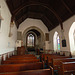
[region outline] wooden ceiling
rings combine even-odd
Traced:
[[[42,35],[40,33],[40,32],[34,29],[32,29],[27,32],[28,33],[29,32],[33,32],[38,36]]]
[[[14,20],[16,24],[17,28],[18,28],[21,23],[27,18],[31,18],[38,19],[42,20],[44,24],[45,24],[49,31],[51,30],[60,24],[61,26],[61,28],[63,28],[63,24],[62,23],[69,18],[75,14],[75,0],[6,0],[6,2],[9,8],[12,15],[11,21],[13,21]]]

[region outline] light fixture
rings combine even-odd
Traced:
[[[11,29],[14,25],[14,21],[11,21],[10,23],[10,27],[9,36],[10,37],[14,34],[11,33]]]
[[[1,15],[1,9],[0,11],[0,20],[4,20]],[[1,8],[1,5],[0,7]]]
[[[14,21],[10,23],[10,27],[13,27],[14,25]]]
[[[9,33],[9,37],[11,37],[13,35],[10,31]]]
[[[1,9],[0,10],[0,33],[1,31],[1,20],[4,20],[1,15]],[[0,7],[1,8],[1,5]]]
[[[0,20],[4,20],[1,15],[0,13]]]
[[[11,28],[10,26],[9,36],[10,38],[13,34],[11,32]]]

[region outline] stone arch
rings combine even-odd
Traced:
[[[32,27],[29,27],[25,30],[24,30],[22,38],[23,42],[23,45],[26,46],[26,33],[30,30],[34,29],[38,31],[39,33],[40,31],[41,37],[41,43],[40,41],[41,45],[42,46],[39,46],[43,48],[45,41],[45,37],[43,31],[39,28],[34,26],[30,26]]]

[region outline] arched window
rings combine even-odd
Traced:
[[[75,30],[74,28],[73,36],[74,42],[74,46],[75,44]]]
[[[75,55],[75,23],[74,21],[71,27],[70,26],[69,34],[69,38],[70,46],[71,54],[74,55]]]
[[[55,52],[56,50],[60,50],[60,39],[57,31],[56,33],[55,31],[53,39],[54,47]]]
[[[57,37],[57,49],[60,50],[60,43],[59,34]]]
[[[29,34],[27,37],[27,46],[34,47],[34,35],[33,34]]]

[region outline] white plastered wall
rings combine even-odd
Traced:
[[[1,12],[1,16],[2,16],[4,20],[1,21],[1,25],[0,34],[0,54],[2,54],[13,51],[16,45],[15,44],[17,37],[17,29],[15,25],[13,26],[15,27],[11,28],[11,31],[13,35],[11,36],[13,37],[9,37],[10,23],[11,19],[11,15],[7,5],[5,1],[6,0],[0,0],[0,4],[1,8],[0,7]]]
[[[75,23],[75,15],[73,16],[63,23],[64,27],[64,32],[66,33],[64,33],[66,38],[67,44],[67,50],[70,50],[70,46],[69,42],[70,44],[69,39],[69,32],[70,28],[73,23],[74,21]]]
[[[18,31],[21,31],[22,33],[28,28],[32,26],[34,26],[40,29],[41,29],[44,34],[47,33],[48,33],[48,29],[47,28],[41,20],[35,19],[27,18],[25,21],[20,24]]]
[[[60,25],[58,26],[52,30],[50,31],[49,36],[50,40],[49,38],[50,42],[50,49],[54,50],[54,45],[53,41],[54,33],[57,32],[58,32],[60,40],[60,46],[61,44],[61,30]]]
[[[61,47],[60,50],[65,51],[70,51],[69,36],[69,30],[72,24],[75,20],[75,15],[73,15],[73,16],[64,22],[63,23],[64,34],[66,41],[67,47],[62,47],[62,42],[61,44],[62,38],[60,25],[56,27],[56,28],[49,32],[50,36],[49,34],[50,38],[49,36],[50,40],[50,49],[54,49],[53,44],[53,38],[55,31],[57,31],[59,35],[60,39],[60,43]]]

